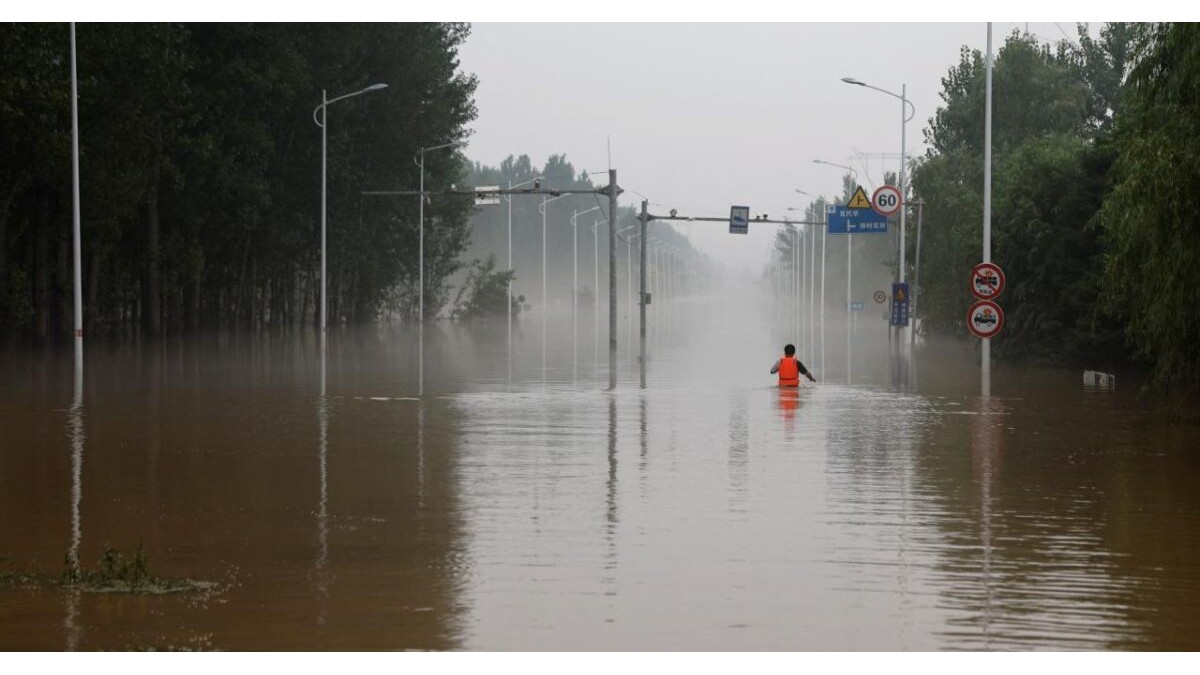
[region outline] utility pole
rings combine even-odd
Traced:
[[[910,292],[911,306],[910,319],[911,326],[910,331],[910,343],[915,344],[917,313],[917,306],[919,283],[920,261],[922,229],[923,213],[924,200],[919,200],[915,203],[918,208],[918,230],[916,243],[915,260],[914,280]]]
[[[825,296],[826,262],[827,214],[827,207],[822,205],[825,212],[822,217],[822,252],[820,306],[821,332],[821,371],[823,376],[827,373],[825,359]]]
[[[610,169],[608,190],[609,202],[609,284],[609,379],[610,390],[616,388],[617,338],[616,254],[615,227],[618,216],[618,197],[620,190],[617,183],[617,174],[615,169]]]
[[[74,337],[76,373],[77,378],[81,375],[83,360],[83,329],[81,275],[81,231],[78,108],[75,22],[70,22],[71,90],[72,156],[72,188],[73,192],[72,215],[74,287],[73,291]]]
[[[815,365],[816,357],[815,330],[815,316],[816,311],[815,300],[815,290],[816,280],[815,276],[816,268],[816,230],[809,226],[811,240],[809,246],[810,251],[809,280],[809,339],[808,343],[809,365]]]
[[[594,265],[593,304],[594,361],[596,370],[598,370],[599,318],[599,265],[598,258],[599,254],[598,243],[598,230],[599,226],[602,221],[594,218],[594,222],[592,227],[594,238],[594,247],[593,251]]]
[[[610,180],[614,181],[607,186],[589,189],[550,189],[536,186],[532,188],[518,189],[513,188],[507,189],[500,188],[484,190],[462,190],[452,188],[429,194],[448,196],[477,198],[507,195],[551,196],[554,198],[545,200],[541,206],[544,215],[544,204],[560,197],[573,194],[610,195],[610,207],[615,208],[616,200],[621,190],[615,183],[616,170],[610,170]],[[417,196],[424,200],[427,196],[421,181],[421,191],[401,190],[385,190],[361,191],[363,196]],[[610,328],[610,352],[615,355],[616,345],[615,328]],[[615,388],[616,374],[615,357],[610,369],[610,386]],[[610,248],[610,270],[615,268],[615,252]],[[610,299],[610,314],[615,317],[615,294]],[[462,144],[454,143],[432,148],[424,148],[423,152]],[[374,85],[379,89],[383,85]],[[423,371],[421,380],[423,388]],[[613,235],[610,231],[610,242]],[[543,364],[543,375],[546,368]],[[330,103],[339,99],[331,99]]]
[[[729,223],[729,217],[696,217],[671,215],[662,217],[648,213],[648,201],[643,200],[641,211],[638,218],[640,224],[642,241],[641,248],[640,312],[641,358],[641,385],[645,388],[646,374],[645,370],[646,358],[646,290],[647,278],[646,274],[647,244],[646,238],[647,224],[653,220],[693,222],[710,222]],[[821,224],[813,221],[773,220],[764,217],[760,217],[749,221],[758,224],[778,224],[788,226]],[[794,278],[781,279],[781,288],[785,283],[789,289],[794,288],[795,282]],[[790,290],[781,296],[785,306],[791,304],[788,294]],[[784,262],[781,257],[781,269]],[[785,325],[785,330],[791,329]]]
[[[992,23],[988,22],[987,28],[986,84],[984,164],[983,247],[983,262],[991,263],[991,181],[992,159],[992,104],[993,100],[992,81],[993,58],[992,53]],[[981,348],[981,392],[984,399],[990,398],[990,338],[983,338]]]
[[[640,322],[639,326],[640,344],[640,385],[643,390],[646,386],[646,319],[647,301],[646,294],[647,272],[646,268],[647,260],[647,228],[649,220],[648,207],[648,200],[643,200],[641,204],[641,212],[639,216],[640,228],[640,275],[639,308]]]

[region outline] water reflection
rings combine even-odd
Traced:
[[[1002,401],[981,397],[977,403],[977,413],[971,420],[971,446],[973,479],[979,486],[979,527],[982,558],[980,577],[983,588],[983,601],[980,630],[984,648],[990,648],[993,622],[994,583],[993,578],[993,544],[992,521],[993,514],[992,491],[1001,464],[1003,424],[1001,416],[1005,414]]]
[[[83,370],[77,347],[77,357],[74,378],[72,402],[68,412],[68,421],[67,428],[71,446],[71,488],[70,492],[71,512],[71,532],[66,561],[69,570],[80,570],[80,548],[82,537],[81,509],[83,456],[85,437],[83,417]],[[64,625],[67,641],[66,648],[69,652],[78,650],[80,637],[78,623],[80,591],[72,589],[66,592],[67,609]]]
[[[316,562],[316,587],[318,599],[317,626],[325,626],[327,619],[329,585],[328,562],[328,455],[329,405],[327,394],[327,337],[323,330],[319,339],[320,366],[319,383],[319,394],[317,400],[318,438],[318,461],[319,495],[317,514],[317,526],[318,548]]]
[[[632,386],[638,364],[626,363],[622,388],[605,392],[601,374],[567,372],[571,331],[564,314],[545,381],[540,376],[538,332],[514,335],[511,383],[504,326],[430,329],[430,390],[413,399],[417,340],[412,328],[333,332],[329,339],[227,335],[150,350],[97,344],[90,362],[85,418],[81,383],[42,357],[0,360],[0,526],[7,552],[19,561],[81,556],[83,458],[87,445],[89,495],[105,495],[88,513],[89,540],[131,548],[143,536],[156,574],[231,581],[216,599],[4,593],[0,648],[180,647],[199,634],[221,649],[937,649],[1196,648],[1200,617],[1200,496],[1192,487],[1200,469],[1197,428],[1162,423],[1122,392],[1081,392],[1075,372],[1014,367],[997,372],[993,396],[982,400],[972,345],[931,345],[888,361],[887,343],[866,326],[855,345],[855,387],[825,381],[796,390],[772,387],[763,365],[781,346],[770,315],[741,300],[708,299],[713,316],[700,316],[677,297],[673,339],[659,344],[644,390]]]

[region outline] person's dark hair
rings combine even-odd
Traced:
[[[784,348],[785,356],[794,356],[796,350],[795,349],[794,345],[790,344],[786,344]]]

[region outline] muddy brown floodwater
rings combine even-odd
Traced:
[[[886,331],[860,323],[847,374],[843,332],[831,326],[824,360],[815,345],[800,344],[821,382],[788,395],[766,373],[787,335],[766,307],[731,298],[698,298],[655,309],[647,389],[639,389],[622,310],[619,387],[607,392],[606,335],[596,352],[591,312],[583,312],[575,347],[569,317],[552,321],[544,370],[538,315],[520,318],[509,362],[504,325],[428,327],[422,397],[417,397],[417,342],[408,328],[369,328],[331,332],[322,379],[321,352],[313,334],[221,335],[143,345],[89,340],[82,390],[76,400],[70,352],[6,349],[0,359],[0,572],[34,570],[57,578],[70,551],[93,569],[107,544],[131,555],[141,541],[154,575],[217,582],[216,591],[163,595],[89,593],[46,584],[0,584],[0,649],[331,649],[642,650],[1198,649],[1200,641],[1200,428],[1159,418],[1136,398],[1137,383],[1121,374],[1116,392],[1084,390],[1079,370],[997,366],[990,399],[981,398],[971,343],[923,344],[906,356],[889,358]]]

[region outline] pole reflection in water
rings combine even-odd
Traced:
[[[638,423],[639,445],[639,481],[643,500],[646,495],[646,490],[648,475],[648,434],[646,400],[644,395],[640,395],[638,399],[638,405],[639,419]]]
[[[608,471],[606,485],[606,524],[605,528],[607,549],[604,568],[606,573],[603,582],[607,588],[605,596],[616,596],[616,571],[618,559],[618,552],[616,538],[617,534],[618,514],[617,498],[618,444],[617,408],[615,396],[611,391],[608,395]],[[610,603],[609,610],[613,609]]]
[[[736,511],[742,511],[749,485],[749,421],[747,396],[745,392],[736,392],[730,405],[729,428],[729,457],[728,464],[730,497]]]
[[[81,360],[77,360],[74,372],[74,388],[72,402],[68,412],[68,433],[71,444],[71,538],[67,556],[69,569],[76,575],[80,569],[79,555],[82,533],[81,521],[82,469],[85,434],[83,418],[83,372]],[[78,650],[79,638],[78,616],[80,597],[80,590],[71,589],[66,593],[67,609],[64,625],[67,639],[67,651],[74,651]]]
[[[784,318],[738,294],[698,318],[679,300],[675,341],[657,355],[648,387],[595,391],[583,366],[578,388],[563,380],[543,389],[536,377],[538,328],[516,346],[512,394],[499,384],[505,365],[493,362],[491,383],[465,380],[439,357],[445,340],[466,367],[498,358],[505,332],[497,323],[492,351],[471,349],[479,336],[447,331],[430,363],[439,394],[419,400],[386,396],[411,386],[412,354],[372,331],[339,330],[322,342],[313,332],[283,351],[255,340],[229,340],[176,369],[167,359],[160,393],[144,343],[104,359],[90,356],[86,417],[80,381],[28,358],[0,360],[0,529],[6,554],[18,561],[81,556],[83,446],[89,455],[90,541],[132,545],[145,532],[155,574],[235,581],[204,603],[187,596],[84,595],[0,589],[0,649],[103,649],[186,646],[189,636],[205,635],[216,649],[917,649],[1196,649],[1200,621],[1200,494],[1196,490],[1198,430],[1157,420],[1121,392],[1081,392],[1075,371],[1013,365],[997,376],[995,397],[979,398],[974,343],[923,345],[887,366],[881,322],[872,321],[855,353],[856,387],[823,383],[785,390],[769,386],[766,358],[779,350]],[[329,393],[328,348],[333,348],[337,393]],[[921,390],[910,372],[920,358]],[[564,311],[559,336],[570,337]],[[563,340],[556,364],[571,352]]]
[[[993,509],[993,487],[997,480],[1002,459],[1003,407],[1000,401],[988,398],[980,398],[977,404],[977,413],[973,418],[971,428],[971,444],[973,477],[979,488],[979,527],[980,547],[982,555],[979,578],[983,588],[983,601],[980,610],[980,628],[984,649],[992,649],[992,627],[994,622],[993,541],[992,525]]]
[[[327,346],[325,332],[321,331],[319,340],[320,364],[319,394],[317,402],[317,411],[318,423],[319,497],[317,517],[318,551],[316,563],[317,581],[317,589],[320,600],[319,606],[318,625],[324,625],[326,621],[325,611],[328,604],[329,586],[328,563],[328,482],[327,478],[329,414],[326,381]]]

